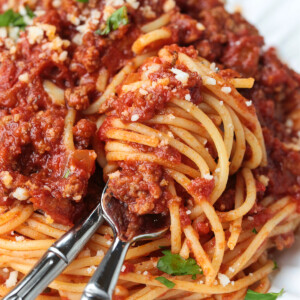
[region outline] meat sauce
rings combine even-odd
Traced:
[[[61,6],[55,8],[52,2],[38,0],[31,10],[46,12],[37,14],[33,24],[47,25],[40,40],[30,38],[28,30],[21,32],[18,41],[0,40],[0,142],[0,205],[10,206],[19,201],[31,201],[37,209],[42,209],[56,221],[65,224],[71,224],[78,214],[88,210],[85,194],[96,188],[88,186],[94,167],[95,156],[91,145],[96,129],[93,123],[81,113],[104,92],[97,89],[98,74],[104,67],[108,73],[108,81],[132,58],[131,45],[141,33],[141,26],[163,15],[166,1],[139,1],[139,8],[128,7],[129,24],[121,27],[104,37],[95,32],[103,21],[103,15],[97,16],[97,11],[104,11],[105,1],[90,1],[86,4],[70,0],[62,1]],[[178,44],[182,46],[192,46],[182,50],[192,57],[198,55],[216,63],[222,75],[238,77],[255,77],[254,89],[239,91],[247,98],[252,100],[262,126],[268,154],[268,166],[255,170],[255,178],[265,174],[269,180],[266,190],[261,192],[257,202],[264,196],[272,195],[277,199],[288,193],[300,202],[300,154],[285,145],[297,141],[300,125],[295,116],[300,107],[300,76],[281,63],[273,49],[263,51],[263,39],[255,28],[238,13],[228,14],[219,0],[186,1],[176,0],[177,6],[167,27],[173,35],[164,44]],[[201,100],[202,80],[195,74],[179,67],[183,72],[189,72],[189,83],[184,88],[168,70],[173,66],[157,60],[158,70],[150,74],[150,79],[156,81],[168,79],[173,89],[165,91],[159,84],[154,89],[154,96],[136,94],[136,92],[124,93],[119,89],[109,103],[112,109],[111,116],[120,118],[124,121],[131,121],[134,114],[138,116],[140,121],[148,120],[161,111],[176,92],[182,97],[189,93],[198,104]],[[130,191],[126,202],[132,211],[144,213],[167,213],[168,194],[164,185],[159,185],[168,178],[156,164],[137,164],[123,162],[120,166],[124,173],[124,187],[116,181],[117,192],[122,197]],[[63,144],[64,121],[68,107],[74,108],[77,112],[73,130],[75,149],[71,156]],[[48,80],[64,90],[65,107],[53,103],[43,87],[43,80]],[[145,149],[160,157],[169,157],[179,164],[181,157],[170,146],[162,145],[157,150]],[[222,210],[229,210],[232,206],[232,194],[220,201]],[[137,189],[129,190],[133,183],[143,191],[138,196],[139,204],[134,203]],[[109,127],[108,120],[99,131],[101,139],[106,140],[104,127]],[[95,16],[87,31],[83,26],[91,16]],[[24,188],[21,197],[14,193],[18,187]],[[173,45],[168,48],[174,53],[178,51],[178,46]],[[198,28],[200,22],[206,29]],[[145,173],[152,180],[144,179]],[[287,126],[292,120],[294,127]],[[52,43],[56,37],[57,45]],[[2,14],[4,5],[0,5]],[[231,189],[230,184],[225,194]],[[137,71],[136,77],[142,73]]]
[[[121,200],[127,204],[130,212],[141,215],[148,214],[167,214],[167,201],[172,198],[167,189],[168,183],[168,177],[164,172],[162,167],[153,163],[143,162],[120,162],[119,164],[122,170],[121,174],[119,170],[110,177],[109,191],[113,193],[114,197]]]

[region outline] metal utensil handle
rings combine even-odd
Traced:
[[[117,237],[107,253],[99,266],[87,285],[81,298],[81,300],[111,300],[112,298],[113,291],[117,282],[126,254],[130,245],[130,242],[124,242]]]
[[[82,249],[86,243],[104,221],[100,204],[100,202],[86,220],[76,225],[53,244],[24,279],[7,295],[2,300],[31,300],[36,298],[63,270],[76,256]]]

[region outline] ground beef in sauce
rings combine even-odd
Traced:
[[[109,190],[114,196],[127,204],[130,212],[140,215],[149,214],[167,214],[168,212],[167,202],[171,197],[167,190],[168,180],[168,176],[164,173],[163,168],[153,163],[142,162],[136,161],[138,162],[120,162],[121,172],[119,171],[110,176]]]

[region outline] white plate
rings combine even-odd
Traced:
[[[237,5],[241,7],[243,16],[250,22],[256,26],[264,37],[267,45],[276,47],[281,58],[285,62],[300,74],[300,0],[227,0],[227,7],[229,11],[234,11]],[[272,278],[272,286],[271,291],[278,292],[284,287],[285,293],[279,300],[300,300],[300,238],[298,234],[295,244],[291,248],[275,254],[275,258],[281,270],[275,272]]]
[[[284,62],[293,67],[296,71],[300,73],[300,1],[298,0],[227,0],[227,7],[229,11],[233,11],[237,6],[241,7],[243,16],[251,23],[257,27],[264,38],[267,45],[276,47],[280,56]]]

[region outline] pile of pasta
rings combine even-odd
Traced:
[[[196,194],[191,194],[194,204],[189,215],[192,224],[181,227],[179,205],[175,201],[169,206],[170,216],[170,236],[132,246],[128,251],[124,267],[115,290],[115,295],[119,299],[137,300],[164,299],[243,299],[249,287],[257,292],[264,293],[270,288],[270,282],[268,277],[274,268],[274,262],[269,259],[268,251],[275,246],[272,238],[295,230],[300,222],[299,215],[296,211],[296,205],[289,196],[274,201],[272,196],[267,197],[259,203],[266,208],[270,217],[268,221],[256,228],[257,234],[253,233],[252,221],[246,216],[255,204],[257,193],[253,170],[260,166],[266,165],[267,159],[261,127],[257,118],[254,107],[238,92],[236,88],[251,88],[254,80],[250,78],[224,78],[216,72],[215,66],[204,59],[191,57],[183,52],[179,52],[175,64],[181,66],[201,77],[203,81],[202,101],[198,106],[187,100],[176,97],[172,98],[161,113],[144,122],[125,122],[118,118],[114,118],[104,150],[100,143],[95,142],[94,149],[97,154],[97,161],[103,169],[105,178],[117,170],[117,161],[138,161],[155,163],[163,167],[171,179],[167,188],[173,196],[178,196],[176,187],[180,186],[190,194],[189,186],[195,178],[214,178],[215,185],[210,197],[206,199]],[[4,296],[33,266],[51,245],[67,231],[70,227],[55,223],[48,217],[34,210],[32,205],[20,202],[12,208],[0,207],[0,276],[7,279],[5,284],[0,285],[0,296]],[[49,286],[38,298],[46,300],[65,299],[79,299],[88,281],[113,241],[113,232],[109,226],[103,225],[86,245],[79,255]],[[108,84],[107,73],[100,74],[102,95],[84,112],[87,117],[102,112],[96,122],[99,129],[109,114],[108,99],[129,74],[133,73],[150,57],[157,55],[157,52],[147,52],[147,48],[152,49],[155,43],[162,44],[167,43],[173,33],[166,27],[170,21],[170,15],[166,14],[156,20],[141,27],[143,34],[133,43],[132,50],[136,55]],[[193,278],[189,275],[174,276],[158,273],[157,266],[159,258],[157,254],[161,247],[170,248],[173,253],[185,258],[193,257],[204,272]],[[152,153],[141,153],[138,149],[131,146],[131,142],[157,148],[161,143],[170,145],[194,163],[194,167],[183,163],[175,164],[165,159],[159,158]],[[234,210],[220,212],[215,209],[215,204],[225,189],[231,175],[235,176],[235,185]],[[72,129],[76,114],[75,110],[70,109],[65,120],[64,142],[67,149],[74,149]],[[208,220],[214,236],[204,241],[199,237],[194,224]],[[166,62],[174,59],[171,52],[166,48],[158,51],[158,57]],[[173,282],[174,286],[171,290],[155,279],[158,274]],[[152,85],[151,82],[133,82],[128,89],[137,87],[141,84]],[[205,146],[207,141],[213,146],[215,155],[211,154]],[[156,125],[164,125],[168,132],[156,130]],[[251,156],[245,156],[246,147],[250,148]]]
[[[202,103],[196,105],[191,101],[174,97],[167,103],[163,111],[146,121],[125,122],[117,118],[113,119],[104,150],[99,144],[95,145],[98,163],[103,167],[105,178],[117,170],[117,161],[132,161],[151,162],[162,166],[171,179],[168,188],[172,195],[178,196],[176,187],[180,186],[188,192],[193,199],[194,204],[190,213],[191,225],[181,226],[179,204],[172,201],[169,207],[170,215],[170,236],[132,246],[129,250],[114,295],[127,300],[148,299],[240,299],[244,297],[249,287],[257,292],[265,293],[271,285],[268,276],[274,268],[274,262],[268,258],[268,250],[275,246],[271,238],[295,230],[300,222],[295,203],[288,196],[276,201],[271,197],[266,197],[261,203],[271,216],[268,221],[256,228],[257,234],[253,233],[250,219],[246,216],[254,206],[257,194],[253,169],[265,165],[267,160],[262,131],[253,106],[249,106],[246,99],[240,95],[236,88],[251,88],[254,80],[245,78],[226,79],[219,75],[211,64],[200,57],[195,58],[178,51],[175,66],[183,66],[203,79]],[[32,206],[20,203],[10,210],[1,206],[0,225],[0,263],[2,275],[8,272],[10,280],[14,283],[26,274],[55,240],[64,234],[70,227],[54,223],[46,216],[34,211]],[[38,299],[79,299],[83,289],[113,241],[113,232],[109,226],[103,225],[87,244],[78,256],[49,287]],[[159,259],[157,252],[162,247],[170,248],[173,253],[185,258],[193,257],[202,269],[204,274],[197,274],[196,279],[188,275],[172,276],[158,272],[156,267]],[[101,97],[85,113],[90,114],[101,109],[101,114],[96,123],[100,128],[109,113],[108,96],[115,93],[116,89],[124,80],[128,74],[135,72],[153,53],[135,57],[112,80]],[[194,163],[194,168],[184,162],[176,164],[150,153],[141,152],[129,144],[132,142],[157,148],[162,142],[171,146]],[[234,209],[226,212],[217,211],[214,205],[224,191],[231,175],[235,175],[235,188]],[[215,184],[211,195],[207,198],[192,193],[189,186],[195,178],[206,178],[213,177]],[[206,240],[200,238],[193,224],[208,220],[214,236]],[[70,111],[66,120],[65,143],[72,143],[71,127],[74,120],[74,111]],[[174,57],[167,47],[158,51],[158,57],[163,61],[172,61]],[[155,279],[160,274],[175,284],[171,290]],[[147,82],[132,82],[126,86],[127,91],[137,88],[142,84],[153,86],[151,80]],[[14,286],[0,285],[0,295],[4,296]],[[204,144],[208,141],[213,146],[215,155],[208,151]],[[164,125],[167,131],[156,130],[156,125]],[[245,156],[246,147],[250,148],[251,156]],[[126,264],[132,266],[126,271]],[[144,40],[140,38],[135,45]]]

